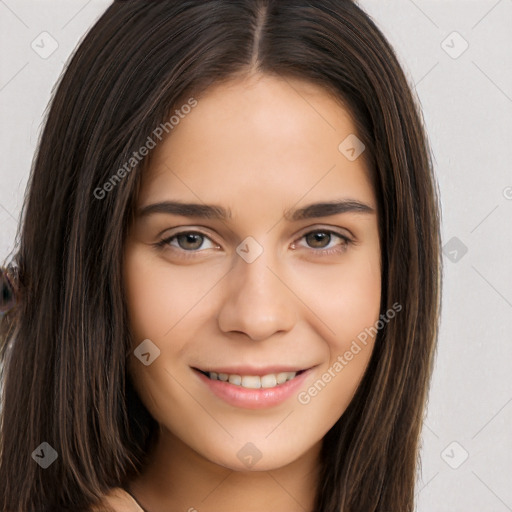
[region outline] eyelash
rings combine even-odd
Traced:
[[[354,242],[346,236],[331,230],[325,229],[317,229],[304,234],[299,240],[306,238],[309,234],[321,233],[326,234],[340,238],[343,243],[335,247],[338,248],[322,249],[317,249],[311,248],[311,250],[315,256],[324,257],[324,256],[339,255],[345,252],[349,245]],[[198,231],[190,230],[192,231],[184,231],[173,234],[171,237],[167,237],[154,244],[158,250],[164,250],[169,247],[182,253],[182,258],[194,258],[197,253],[202,251],[199,249],[189,251],[169,245],[171,241],[180,236],[190,234],[198,235],[209,239],[211,238],[207,235]]]

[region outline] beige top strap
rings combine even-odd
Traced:
[[[115,487],[104,498],[100,505],[91,509],[91,512],[144,512],[143,510],[131,495],[123,489],[119,487]]]

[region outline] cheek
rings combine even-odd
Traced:
[[[325,341],[324,348],[325,355],[324,362],[298,401],[304,405],[314,402],[313,409],[335,421],[346,409],[365,371],[371,356],[377,332],[376,326],[379,320],[381,292],[380,254],[376,247],[374,251],[355,252],[341,264],[334,267],[326,267],[319,270],[323,275],[308,276],[302,284],[303,290],[309,290],[308,303],[321,319],[321,335]],[[313,276],[315,282],[325,283],[321,288],[311,286]]]
[[[377,245],[364,250],[353,251],[346,254],[346,258],[339,264],[305,268],[296,270],[294,274],[297,281],[297,287],[305,303],[317,316],[316,325],[321,326],[321,335],[327,343],[331,356],[336,357],[347,349],[352,339],[356,337],[368,327],[374,325],[379,317],[381,297],[381,281],[380,254]]]
[[[329,311],[335,323],[335,330],[337,334],[334,344],[341,350],[347,350],[347,341],[356,338],[368,328],[377,322],[380,310],[381,294],[381,283],[380,258],[376,252],[371,253],[364,253],[354,256],[354,262],[340,278],[337,282],[339,299],[336,303],[337,308],[333,308]]]
[[[191,308],[199,301],[198,286],[193,284],[199,277],[193,273],[192,266],[177,272],[172,265],[147,253],[147,248],[136,246],[132,247],[128,246],[125,253],[124,274],[125,292],[131,329],[135,343],[146,338],[160,340],[172,329],[189,314]],[[204,287],[209,286],[210,276],[200,288],[204,292]]]
[[[330,338],[330,364],[339,369],[339,361],[343,366],[344,378],[349,378],[357,382],[362,377],[372,352],[376,334],[374,327],[379,319],[381,296],[381,283],[380,254],[376,251],[358,254],[356,261],[351,267],[351,272],[344,276],[343,283],[339,283],[341,289],[338,313],[332,311],[333,318],[338,318],[335,326],[336,336]]]

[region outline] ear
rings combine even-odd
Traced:
[[[18,291],[18,283],[17,274],[14,269],[1,267],[0,270],[0,313],[5,313],[16,306]]]

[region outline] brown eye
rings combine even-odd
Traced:
[[[205,236],[198,233],[194,233],[186,233],[180,234],[175,237],[178,242],[179,247],[185,250],[194,250],[198,249],[202,246]]]
[[[204,249],[214,249],[219,247],[213,242],[210,237],[202,233],[193,231],[183,231],[163,239],[156,244],[157,247],[163,249],[167,248],[176,251],[181,251],[182,254],[188,253],[191,254],[203,252]]]
[[[317,231],[309,233],[305,236],[307,243],[313,248],[318,248],[322,249],[326,247],[330,243],[331,239],[331,233],[324,231]]]
[[[302,241],[301,246],[310,249],[311,255],[318,256],[339,255],[345,252],[351,243],[353,243],[351,239],[339,233],[329,230],[322,229],[308,232],[300,238],[304,240],[306,245]],[[293,244],[295,249],[297,245]]]

